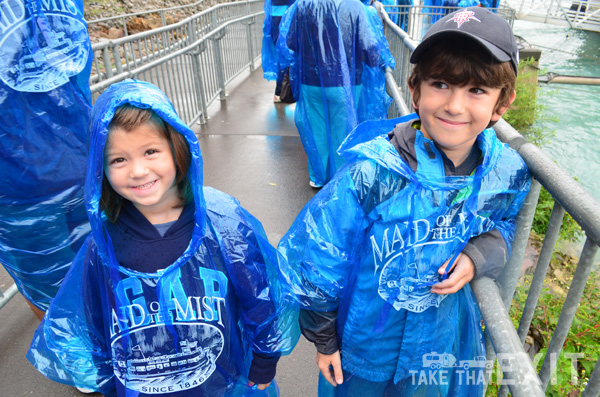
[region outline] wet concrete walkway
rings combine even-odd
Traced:
[[[244,73],[229,86],[227,100],[214,102],[209,109],[209,121],[205,124],[192,127],[199,138],[204,161],[204,184],[221,190],[237,198],[241,204],[262,222],[271,243],[275,246],[287,230],[302,207],[316,192],[309,186],[306,159],[293,119],[295,105],[273,104],[274,83],[264,80],[260,69],[252,73]],[[76,389],[50,381],[36,371],[25,358],[32,336],[39,322],[20,295],[16,295],[0,312],[0,397],[26,396],[55,397],[83,396]],[[276,378],[280,388],[282,397],[297,397],[316,396],[318,370],[314,361],[316,350],[302,338],[292,354],[281,359]],[[5,291],[12,282],[2,269],[0,276],[1,289]],[[89,396],[101,396],[96,392]]]

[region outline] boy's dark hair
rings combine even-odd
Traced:
[[[494,111],[510,106],[510,98],[515,89],[519,60],[519,50],[510,25],[496,13],[481,7],[470,7],[455,11],[438,20],[428,29],[421,42],[415,49],[410,58],[410,62],[415,64],[408,83],[413,90],[413,103],[418,105],[420,98],[420,84],[427,79],[438,79],[447,83],[462,86],[473,84],[502,89]],[[495,124],[491,121],[488,128]]]
[[[427,79],[438,79],[450,84],[461,86],[472,84],[496,88],[501,90],[496,106],[495,111],[502,107],[510,105],[510,97],[515,89],[516,81],[516,75],[511,62],[499,62],[487,53],[480,50],[479,44],[469,40],[458,40],[451,38],[444,38],[432,44],[428,50],[421,53],[418,62],[414,67],[408,81],[409,86],[413,89],[413,102],[418,105],[420,98],[420,84]],[[495,123],[490,123],[489,128]]]
[[[129,104],[125,104],[116,109],[115,114],[108,127],[109,135],[115,128],[121,128],[126,131],[129,132],[142,125],[147,123],[155,127],[158,133],[169,142],[174,158],[176,170],[176,175],[175,182],[181,202],[181,207],[191,202],[193,196],[191,186],[187,176],[187,173],[191,163],[191,155],[188,143],[184,136],[179,133],[171,126],[163,120],[151,109],[142,109]],[[102,190],[100,200],[100,207],[110,221],[114,223],[117,219],[124,199],[117,194],[109,183],[105,173],[104,172],[102,183]]]

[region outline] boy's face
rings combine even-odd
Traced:
[[[495,110],[501,89],[469,84],[462,86],[453,85],[437,79],[428,79],[421,82],[419,103],[412,105],[418,110],[421,121],[421,130],[425,137],[436,142],[457,167],[465,160],[474,144],[477,137],[488,125],[492,121],[497,121],[507,111],[508,106]],[[515,92],[511,97],[511,103],[514,98]]]

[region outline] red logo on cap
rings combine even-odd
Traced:
[[[472,11],[462,11],[457,13],[456,13],[453,18],[451,18],[447,21],[445,22],[449,22],[453,21],[456,22],[458,26],[456,27],[460,28],[462,24],[471,20],[475,20],[479,22],[482,22],[473,15],[476,14]]]

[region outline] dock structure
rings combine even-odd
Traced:
[[[577,29],[600,32],[600,0],[503,0],[502,3],[515,11],[516,19],[537,22],[569,27]]]

